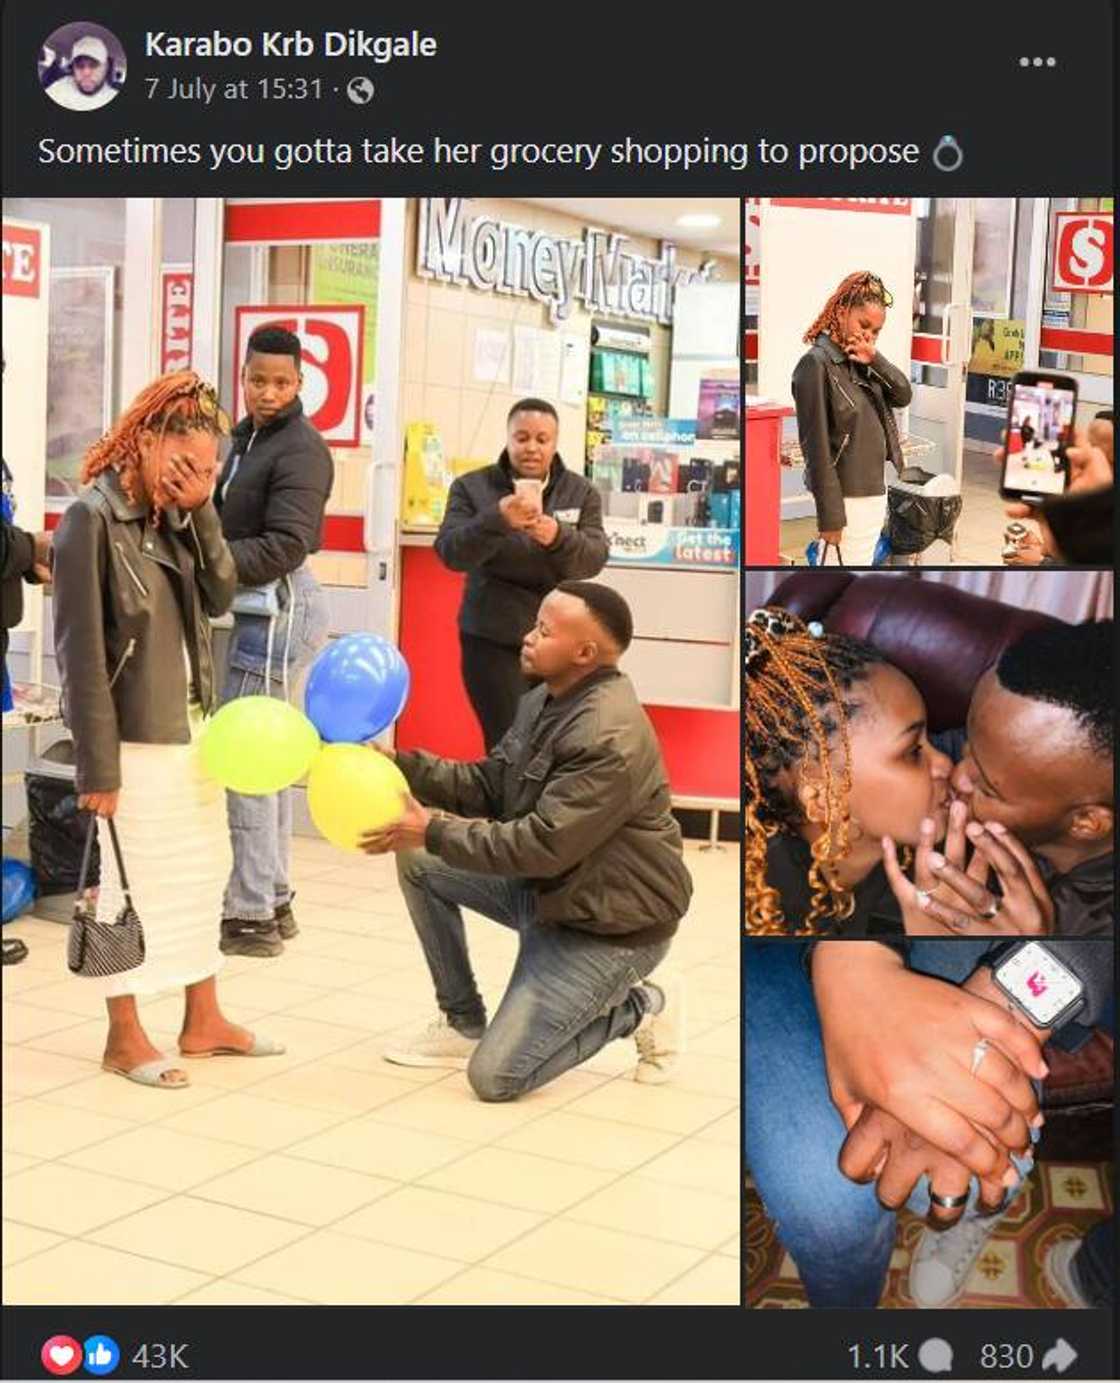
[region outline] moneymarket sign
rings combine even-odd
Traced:
[[[675,293],[679,287],[708,280],[715,266],[711,260],[694,270],[678,266],[676,245],[662,241],[659,259],[652,259],[626,249],[627,235],[585,226],[582,238],[561,238],[544,231],[532,231],[485,214],[471,215],[463,198],[423,198],[419,200],[417,270],[420,276],[504,295],[532,298],[547,305],[552,323],[566,320],[577,303],[596,313],[668,325],[672,324]]]

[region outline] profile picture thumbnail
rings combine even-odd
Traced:
[[[117,36],[102,25],[88,21],[74,21],[55,29],[44,42],[38,61],[39,82],[46,93],[57,105],[67,110],[82,111],[98,109],[113,101],[126,81],[126,54]]]

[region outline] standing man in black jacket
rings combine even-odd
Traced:
[[[236,567],[239,589],[234,601],[235,627],[230,642],[223,702],[247,695],[270,694],[306,665],[327,639],[328,615],[326,597],[306,564],[307,556],[320,549],[324,511],[333,483],[333,461],[327,445],[303,413],[299,395],[302,384],[300,343],[296,334],[269,324],[251,333],[241,378],[248,415],[237,424],[214,498]],[[290,789],[266,797],[227,793],[234,863],[223,906],[222,949],[227,955],[276,956],[298,931],[292,911],[289,869],[291,826]]]
[[[23,581],[33,584],[50,583],[49,557],[52,538],[48,532],[32,533],[19,528],[9,519],[8,466],[4,462],[4,494],[0,557],[2,565],[2,658],[5,664],[4,677],[7,681],[6,660],[9,643],[10,630],[21,622],[23,615]]]
[[[436,553],[449,569],[469,573],[459,616],[463,681],[490,751],[512,725],[519,699],[530,687],[519,665],[522,640],[534,625],[542,598],[562,580],[594,578],[609,557],[600,496],[588,480],[567,468],[557,452],[558,414],[548,401],[527,397],[514,405],[507,418],[507,445],[494,465],[457,478],[451,488],[446,512],[435,542]]]
[[[33,584],[49,583],[51,536],[48,532],[30,533],[16,526],[14,522],[13,476],[5,460],[3,464],[2,523],[0,530],[0,564],[3,568],[0,595],[2,602],[2,648],[0,660],[3,664],[3,682],[7,683],[6,661],[11,630],[21,622],[23,615],[23,581]],[[0,373],[6,372],[6,361],[0,361]]]

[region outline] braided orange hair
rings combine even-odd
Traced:
[[[142,431],[158,432],[160,440],[169,432],[179,436],[199,430],[215,436],[223,435],[229,431],[228,419],[218,405],[215,391],[192,370],[168,372],[145,387],[119,416],[108,432],[88,449],[83,460],[80,477],[86,484],[107,468],[118,471],[122,487],[131,502],[138,504],[145,501],[140,475],[141,456],[139,442]]]
[[[844,635],[829,634],[776,606],[755,610],[747,620],[745,636],[745,833],[744,862],[747,930],[755,934],[785,935],[788,931],[779,894],[767,881],[767,843],[780,832],[795,834],[803,824],[800,806],[788,789],[788,774],[811,760],[820,772],[824,813],[821,832],[810,845],[810,909],[795,929],[800,934],[815,934],[821,921],[849,916],[855,904],[852,894],[838,882],[837,867],[850,850],[851,755],[848,726],[854,707],[847,694],[883,658],[872,646]],[[840,768],[833,767],[833,753],[837,739],[841,752]]]
[[[864,270],[847,275],[836,288],[803,336],[803,341],[811,345],[822,332],[837,339],[843,331],[843,316],[853,308],[871,302],[877,303],[886,310],[893,304],[893,298],[880,279],[870,271]]]

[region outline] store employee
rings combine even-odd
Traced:
[[[521,640],[534,625],[542,598],[561,581],[596,577],[608,559],[600,496],[587,479],[566,467],[557,452],[558,414],[551,403],[530,397],[515,404],[508,415],[506,446],[495,464],[457,478],[451,486],[446,513],[435,541],[435,551],[449,569],[468,573],[459,619],[462,677],[489,752],[513,722],[518,700],[529,687],[520,669]]]

